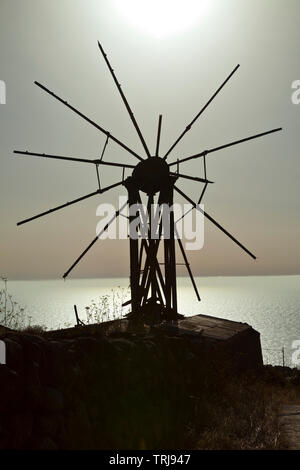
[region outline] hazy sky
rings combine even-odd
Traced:
[[[17,228],[15,222],[98,189],[94,166],[28,157],[13,157],[14,149],[98,158],[106,137],[33,84],[34,80],[41,82],[143,155],[140,143],[97,46],[98,38],[107,52],[150,148],[154,149],[158,114],[163,113],[161,149],[166,150],[238,63],[242,66],[226,87],[170,156],[170,161],[253,134],[283,126],[282,132],[207,156],[208,177],[216,183],[210,186],[203,201],[208,212],[258,256],[255,262],[207,221],[204,250],[187,253],[195,275],[252,274],[300,274],[300,258],[299,184],[300,178],[300,105],[291,104],[292,82],[300,78],[300,4],[299,0],[206,0],[206,7],[196,21],[185,28],[170,31],[174,17],[164,20],[157,16],[146,15],[150,20],[137,26],[135,18],[124,14],[114,0],[0,0],[0,79],[6,82],[7,104],[0,104],[1,161],[0,190],[1,241],[0,248],[0,272],[11,278],[59,278],[95,236],[96,208],[101,201],[116,203],[119,194],[127,194],[122,187]],[[73,273],[73,277],[128,275],[128,241],[98,241]],[[114,144],[110,144],[105,159],[136,164],[136,160]],[[181,172],[202,176],[202,161],[194,160],[181,166]],[[101,169],[103,182],[109,184],[121,180],[121,170]],[[198,183],[180,182],[179,186],[195,200],[202,189]],[[155,22],[166,25],[168,34],[157,36]],[[182,267],[177,273],[185,274]]]

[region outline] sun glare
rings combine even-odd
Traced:
[[[209,6],[210,0],[114,0],[118,10],[126,19],[136,27],[145,32],[149,33],[158,38],[167,36],[178,31],[183,30],[193,25],[201,17],[205,14]]]

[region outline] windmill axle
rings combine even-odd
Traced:
[[[142,161],[138,163],[133,171],[132,176],[132,180],[135,182],[137,189],[142,191],[148,194],[154,194],[160,191],[164,188],[169,185],[172,180],[170,173],[168,164],[162,159],[158,157],[152,157]]]

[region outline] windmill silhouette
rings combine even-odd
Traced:
[[[212,182],[207,179],[206,158],[211,153],[282,130],[278,128],[241,139],[168,163],[167,158],[239,68],[238,64],[199,112],[185,128],[169,149],[164,156],[160,156],[160,143],[162,116],[159,115],[155,155],[151,154],[129,104],[117,79],[114,71],[100,43],[97,44],[114,81],[144,150],[145,158],[134,151],[112,134],[40,83],[34,82],[40,88],[70,109],[101,132],[107,136],[100,159],[81,158],[24,151],[13,151],[19,155],[30,155],[44,158],[57,159],[73,162],[81,162],[95,165],[98,183],[98,189],[86,195],[21,221],[17,225],[24,224],[81,201],[122,185],[126,187],[128,194],[128,200],[115,214],[64,274],[62,278],[66,278],[103,233],[121,214],[128,203],[129,209],[129,227],[138,216],[138,231],[141,230],[143,221],[141,212],[134,213],[131,209],[141,203],[141,192],[147,196],[147,236],[137,237],[130,231],[129,235],[130,245],[130,278],[131,300],[122,305],[131,305],[130,318],[150,318],[153,322],[165,319],[174,320],[180,317],[177,310],[176,267],[175,241],[177,241],[198,300],[200,296],[182,243],[178,235],[176,225],[187,213],[183,214],[179,220],[175,221],[172,209],[175,191],[212,223],[252,258],[256,259],[255,255],[251,252],[209,214],[199,206],[208,186]],[[136,165],[105,161],[102,159],[110,139],[139,161]],[[100,187],[99,167],[105,166],[124,168],[122,180],[105,188]],[[195,181],[204,184],[197,204],[174,183],[179,179]],[[204,178],[179,173],[179,164],[198,158],[203,158]],[[168,210],[169,236],[162,238],[164,213]],[[154,221],[151,209],[157,199],[158,215],[158,222],[155,227],[155,238],[153,234]],[[163,243],[164,263],[158,262],[158,249]],[[125,169],[132,171],[131,177],[124,178]],[[176,173],[170,170],[176,164]]]

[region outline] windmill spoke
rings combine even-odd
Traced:
[[[91,197],[97,194],[99,194],[99,190],[96,191],[88,194],[79,198],[56,207],[52,209],[50,209],[44,212],[31,217],[17,223],[17,226],[19,226],[49,214],[64,208],[68,206],[76,203]]]
[[[114,215],[105,226],[82,253],[81,254],[63,276],[64,280],[74,268],[85,255],[89,250],[96,242],[99,238],[108,228],[115,219],[119,216],[121,211],[124,209],[128,202],[127,200],[126,203],[117,211],[116,211]]]
[[[282,128],[277,128],[272,130],[258,134],[242,139],[233,142],[217,147],[207,150],[204,151],[200,153],[182,159],[175,162],[170,163],[169,166],[177,165],[178,163],[182,163],[196,158],[203,157],[204,157],[209,154],[229,147],[248,141],[268,135],[282,130]]]
[[[42,153],[37,153],[25,151],[20,151],[14,150],[14,154],[18,155],[22,155],[35,156],[44,158],[55,159],[70,161],[81,162],[86,163],[90,163],[98,165],[102,165],[120,167],[130,168],[134,168],[135,166],[133,165],[114,162],[108,162],[97,159],[85,159],[78,157],[71,157],[55,155],[48,154]]]
[[[254,259],[256,259],[256,256],[254,255],[243,245],[232,235],[224,228],[212,217],[206,212],[198,205],[188,197],[185,193],[175,186],[174,185],[174,189],[181,195],[200,212],[218,228],[241,248],[250,256]]]
[[[90,119],[83,114],[74,107],[54,93],[52,92],[43,85],[36,81],[34,83],[42,89],[62,103],[92,125],[99,130],[124,149],[141,161],[143,160],[139,155],[128,147],[118,139],[112,135],[112,134]]]
[[[120,84],[117,79],[113,69],[107,57],[107,55],[101,45],[99,41],[98,40],[98,45],[104,59],[112,76],[115,83],[123,101],[127,110],[131,120],[136,130],[141,142],[148,157],[148,158],[151,156],[150,153],[143,136],[134,116],[134,115],[126,98],[124,93],[123,92]]]
[[[189,264],[183,245],[178,235],[178,232],[176,228],[176,225],[174,225],[176,237],[183,257],[184,261],[186,267],[192,283],[195,293],[197,297],[198,301],[202,301],[201,300],[195,281]]]
[[[23,151],[14,150],[14,154],[19,155],[24,155],[41,157],[45,158],[56,159],[71,161],[87,163],[95,163],[95,160],[89,159],[85,159],[78,157],[69,157],[63,156],[53,155],[42,153],[37,153],[33,152]]]
[[[195,177],[178,173],[170,173],[171,176],[179,176],[177,177],[191,180],[208,184],[210,183],[213,184],[214,182],[207,180],[207,179]]]
[[[98,194],[101,194],[109,190],[122,184],[124,182],[120,182],[116,183],[102,189],[99,189],[93,192],[81,197],[63,204],[54,208],[48,210],[44,212],[31,217],[17,223],[17,226],[19,226],[49,214],[79,202],[94,196]]]
[[[202,191],[198,201],[198,205],[201,204],[203,198],[207,188],[208,184],[206,183]]]
[[[99,190],[100,195],[101,194],[109,190],[119,186],[123,185],[123,180],[116,183],[113,183],[113,184],[101,189],[102,190]]]
[[[201,204],[203,198],[207,188],[208,184],[209,183],[206,183],[202,191],[197,204]],[[181,220],[189,213],[195,208],[193,207],[189,209],[183,214],[183,215],[176,220],[175,224],[176,224]]]
[[[159,155],[159,151],[160,141],[161,131],[162,119],[162,115],[159,115],[158,127],[157,136],[156,148],[155,155],[157,158]]]
[[[170,148],[166,154],[165,153],[164,159],[166,159],[171,152],[184,136],[191,128],[193,125],[214,99],[237,70],[238,69],[240,65],[237,65],[235,68],[222,84],[206,104],[195,117],[181,134],[178,138]]]

